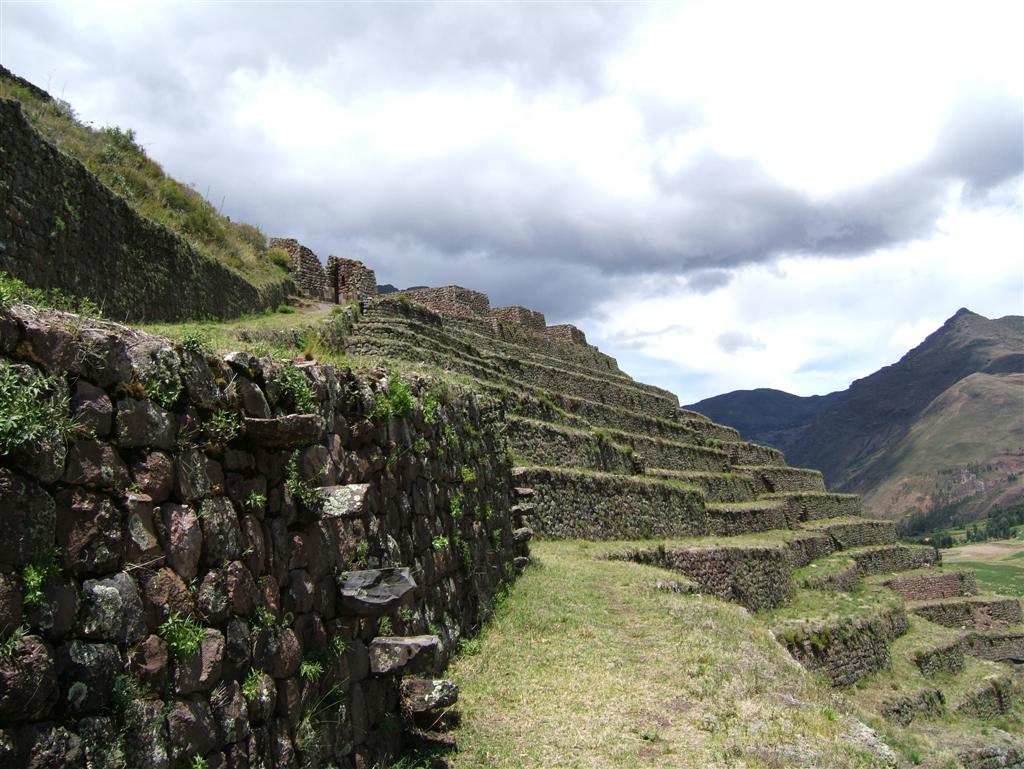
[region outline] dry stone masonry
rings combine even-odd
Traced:
[[[228,318],[277,306],[285,301],[290,287],[286,282],[258,288],[222,264],[201,254],[170,230],[139,215],[87,169],[43,138],[28,122],[17,102],[0,98],[0,240],[0,269],[38,288],[52,288],[91,299],[109,317],[134,321],[175,321],[196,318]]]
[[[459,690],[441,676],[455,647],[486,619],[496,596],[527,563],[531,536],[618,541],[599,553],[671,570],[651,587],[682,594],[698,592],[740,604],[755,615],[797,661],[897,728],[940,719],[969,719],[979,726],[970,740],[946,740],[964,767],[1024,767],[1024,745],[992,720],[1019,713],[1024,630],[1019,600],[981,595],[972,571],[943,569],[934,547],[898,544],[893,524],[862,519],[859,497],[828,492],[818,471],[787,467],[780,451],[743,441],[737,431],[682,408],[674,393],[633,380],[578,330],[520,305],[492,308],[487,295],[455,285],[379,295],[374,271],[361,262],[330,256],[325,263],[295,239],[273,239],[270,246],[287,252],[291,284],[263,293],[137,215],[80,166],[38,137],[13,102],[0,101],[0,268],[36,285],[88,295],[114,316],[137,320],[224,317],[279,304],[286,286],[316,302],[342,305],[317,325],[239,330],[239,346],[322,351],[452,371],[467,390],[425,378],[290,362],[240,351],[219,356],[110,323],[26,307],[0,308],[0,373],[31,387],[74,424],[66,436],[16,445],[0,457],[0,767],[369,769],[394,756],[404,741],[433,739],[452,722]]]
[[[288,253],[288,268],[292,274],[298,290],[304,297],[317,301],[338,304],[362,300],[377,295],[378,290],[374,271],[360,261],[329,256],[326,268],[312,251],[292,238],[270,238],[270,247]]]
[[[21,447],[0,459],[0,634],[11,646],[0,657],[0,765],[7,767],[136,767],[170,769],[201,757],[210,767],[371,767],[398,750],[404,737],[458,696],[450,684],[438,678],[460,637],[479,629],[497,592],[525,562],[530,533],[513,513],[512,479],[502,432],[500,404],[380,372],[366,379],[330,366],[291,364],[241,353],[216,358],[110,323],[18,306],[0,313],[0,365],[41,382],[78,422],[70,441]]]

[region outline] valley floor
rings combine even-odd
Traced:
[[[969,568],[975,571],[979,585],[986,589],[1008,595],[1024,596],[1024,539],[983,542],[942,550],[943,561],[952,566]]]

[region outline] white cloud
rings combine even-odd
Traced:
[[[755,266],[738,271],[731,283],[702,294],[679,288],[668,294],[649,296],[644,286],[603,305],[589,337],[630,369],[645,366],[655,382],[675,391],[688,403],[731,390],[773,387],[801,395],[822,394],[847,387],[850,382],[897,360],[963,306],[990,317],[1023,312],[1024,264],[1020,258],[1024,235],[1024,219],[1015,208],[999,210],[954,210],[943,218],[938,235],[895,252],[884,250],[860,258],[841,261],[810,258],[780,260],[772,267]],[[763,347],[720,344],[723,329],[763,342]]]
[[[297,236],[321,254],[351,254],[377,267],[381,280],[399,285],[459,282],[490,292],[498,303],[532,304],[553,320],[578,322],[634,373],[678,390],[686,401],[740,387],[773,386],[804,394],[833,390],[897,357],[924,332],[962,306],[990,315],[1021,311],[1021,141],[1024,58],[1018,39],[1024,13],[1020,2],[862,2],[852,5],[792,0],[764,3],[720,0],[669,4],[127,4],[2,4],[0,62],[70,100],[87,120],[135,127],[142,142],[170,173],[194,184],[233,217],[254,222],[271,234]]]

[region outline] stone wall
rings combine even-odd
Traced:
[[[327,260],[326,274],[328,289],[328,294],[332,297],[331,301],[338,303],[363,300],[377,296],[378,290],[374,271],[360,261],[331,256]]]
[[[922,567],[936,565],[939,561],[939,553],[934,547],[918,546],[894,545],[875,547],[860,551],[849,552],[850,557],[854,559],[862,576],[869,576],[888,572],[907,571]]]
[[[931,600],[977,594],[978,590],[974,571],[949,571],[936,573],[900,575],[886,581],[884,585],[908,600]]]
[[[925,650],[916,652],[914,656],[915,664],[923,675],[931,676],[941,673],[959,673],[964,667],[964,643],[960,638],[951,643]]]
[[[518,325],[530,330],[543,334],[546,328],[546,320],[544,314],[521,306],[513,306],[494,308],[490,310],[491,318],[498,322]]]
[[[833,686],[849,686],[859,679],[871,673],[891,668],[892,662],[889,642],[907,631],[908,621],[903,609],[893,609],[876,616],[855,620],[847,619],[831,624],[808,625],[776,631],[776,637],[802,665],[810,669],[823,671]]]
[[[587,345],[587,341],[584,332],[578,328],[570,324],[560,324],[547,327],[545,333],[549,338],[572,344],[581,345]]]
[[[903,726],[908,726],[916,717],[932,717],[941,715],[945,709],[945,702],[943,693],[936,689],[924,689],[915,694],[895,699],[884,704],[881,711],[886,718]]]
[[[287,281],[260,289],[222,264],[199,253],[168,229],[142,217],[77,161],[57,150],[28,123],[16,101],[0,99],[0,250],[0,269],[35,287],[56,289],[93,300],[108,317],[133,321],[176,321],[200,318],[228,318],[273,307],[285,301],[290,286]]]
[[[721,546],[684,548],[666,547],[647,548],[625,551],[613,557],[656,566],[679,572],[697,584],[701,592],[709,593],[721,599],[737,603],[752,611],[776,607],[782,604],[792,592],[790,577],[792,569],[789,555],[784,547],[760,547]]]
[[[515,486],[531,488],[535,494],[523,514],[529,516],[529,526],[541,536],[551,539],[581,539],[600,540],[708,535],[710,526],[702,495],[698,490],[660,483],[642,476],[619,476],[593,472],[541,467],[523,467],[514,469]]]
[[[515,458],[537,465],[582,468],[617,473],[638,474],[643,472],[643,464],[628,447],[621,446],[591,432],[577,431],[540,421],[515,417],[510,417],[508,421],[508,436]]]
[[[765,498],[778,498],[787,500],[788,506],[787,518],[793,521],[808,521],[847,516],[861,516],[861,501],[858,495],[823,492],[781,492],[764,494]]]
[[[630,433],[615,431],[610,433],[611,439],[631,448],[642,457],[645,464],[650,467],[682,471],[692,471],[724,473],[731,470],[729,453],[719,449],[672,442],[663,439]]]
[[[405,296],[410,300],[426,307],[443,316],[459,317],[486,320],[490,320],[490,306],[489,299],[485,294],[454,285],[435,288],[416,289],[404,292]]]
[[[928,620],[947,627],[985,627],[995,624],[1016,624],[1022,621],[1021,603],[1017,598],[993,599],[968,598],[961,600],[948,599],[930,604],[916,606],[912,611]]]
[[[333,287],[328,284],[326,272],[318,257],[308,248],[300,244],[297,240],[289,238],[271,238],[269,242],[270,247],[284,251],[289,255],[289,269],[293,275],[293,279],[300,293],[305,297],[319,301],[332,302],[336,301]]]
[[[957,712],[976,718],[987,720],[1009,711],[1018,695],[1014,682],[1010,677],[1001,676],[987,679],[982,686],[967,695],[961,703],[956,708]]]
[[[459,637],[478,629],[496,592],[523,563],[529,531],[516,527],[500,412],[469,395],[432,396],[438,407],[423,412],[424,379],[406,382],[416,402],[396,416],[389,395],[403,390],[383,372],[364,378],[330,366],[297,367],[243,354],[209,358],[115,324],[19,306],[0,311],[0,362],[27,380],[45,373],[54,377],[48,388],[80,425],[67,443],[50,441],[18,448],[0,459],[0,633],[14,648],[0,659],[0,766],[172,768],[202,755],[211,767],[372,767],[397,750],[414,712],[452,703],[451,686],[436,681]]]
[[[969,634],[965,639],[966,650],[970,655],[993,661],[1006,661],[1024,665],[1024,632],[1018,631],[1004,631],[1002,632],[978,633]]]
[[[821,527],[835,542],[838,549],[850,549],[864,546],[895,543],[896,539],[895,525],[889,521],[860,520],[839,522]]]

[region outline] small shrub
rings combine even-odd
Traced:
[[[201,356],[207,355],[210,351],[211,347],[208,334],[204,331],[200,330],[196,330],[185,333],[181,343],[183,349],[191,353]]]
[[[297,413],[313,413],[316,408],[316,395],[308,379],[303,371],[290,362],[284,362],[282,366],[270,376],[292,400]]]
[[[422,410],[425,423],[429,425],[433,425],[439,416],[440,404],[435,390],[432,386],[424,395],[422,403]]]
[[[299,672],[300,677],[308,681],[314,681],[319,679],[323,674],[325,669],[323,663],[318,660],[311,658],[306,658],[300,663]]]
[[[463,513],[462,506],[462,493],[457,493],[450,499],[450,512],[453,518],[457,520],[462,517]]]
[[[389,636],[394,634],[394,630],[391,618],[385,616],[379,621],[378,628],[378,634],[384,636]]]
[[[259,628],[269,628],[273,629],[277,627],[277,619],[267,607],[261,605],[256,608],[253,614],[252,622],[254,627]]]
[[[369,551],[369,546],[367,541],[363,540],[356,545],[352,565],[361,568],[365,567],[368,563]]]
[[[323,498],[319,490],[311,486],[301,478],[298,466],[298,449],[292,455],[288,467],[288,475],[285,481],[285,487],[291,498],[305,509],[311,511],[317,510],[322,506]]]
[[[241,429],[241,421],[237,413],[224,409],[217,409],[202,426],[213,444],[222,445],[227,444],[237,436]]]
[[[424,437],[420,436],[414,441],[413,448],[414,453],[420,456],[425,456],[429,451],[429,444]]]
[[[442,535],[438,535],[433,538],[431,543],[433,551],[439,551],[445,548],[448,544],[448,538]]]
[[[150,372],[142,383],[149,398],[168,410],[172,410],[183,389],[179,375],[168,367],[158,366]]]
[[[59,574],[61,570],[58,560],[60,551],[54,546],[37,554],[30,563],[23,566],[21,574],[23,601],[26,606],[36,605],[43,599],[45,582],[51,577]]]
[[[390,379],[387,391],[375,394],[373,407],[370,413],[370,417],[384,419],[395,417],[408,417],[414,412],[415,402],[409,384],[399,377],[395,376]]]
[[[290,306],[285,304],[281,304],[276,308],[276,312],[280,314],[291,314],[295,313],[295,309]]]
[[[256,669],[251,669],[241,687],[241,691],[244,698],[249,702],[255,701],[259,697],[260,680],[260,676]]]
[[[346,654],[349,648],[349,643],[342,635],[333,635],[328,644],[328,649],[331,655],[337,658]]]
[[[44,376],[24,367],[13,367],[5,361],[0,361],[0,403],[4,404],[0,412],[0,457],[25,444],[65,440],[77,426],[70,414],[68,394],[63,394],[56,376]]]
[[[27,632],[25,626],[18,626],[8,635],[4,635],[0,634],[0,661],[11,658],[14,654],[18,645]]]
[[[158,632],[176,656],[189,656],[198,651],[206,630],[192,618],[183,615],[176,611],[172,611],[165,622],[159,627]]]
[[[289,256],[287,252],[279,248],[271,248],[267,250],[267,255],[271,262],[283,270],[288,271],[289,269]]]
[[[472,656],[480,653],[482,649],[482,644],[479,638],[462,638],[459,643],[459,653],[466,656]]]
[[[469,466],[463,465],[461,468],[461,475],[463,483],[468,484],[472,484],[476,482],[476,474]]]
[[[265,506],[267,499],[265,495],[256,491],[252,491],[245,500],[245,504],[246,508],[252,511],[260,510]]]
[[[402,607],[399,611],[399,617],[404,623],[408,623],[412,622],[415,618],[415,612],[411,608],[407,607]]]

